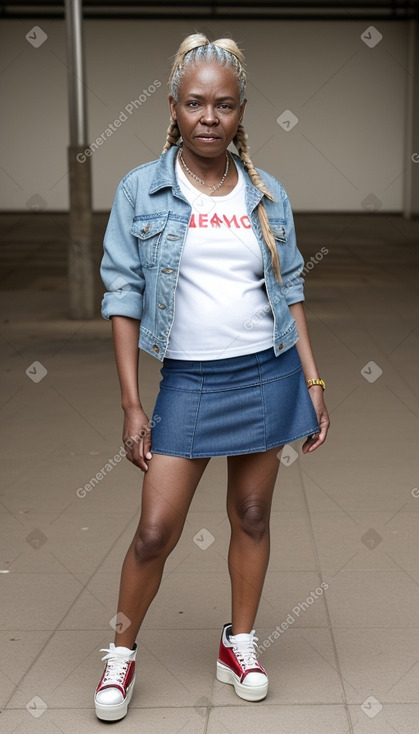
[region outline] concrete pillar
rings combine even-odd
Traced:
[[[407,86],[406,133],[406,155],[407,161],[404,196],[404,217],[410,218],[419,216],[419,20],[410,20],[408,31],[408,63]]]
[[[90,319],[94,313],[94,285],[92,247],[91,179],[91,172],[90,159],[86,159],[83,164],[77,160],[77,156],[85,150],[87,146],[73,146],[69,145],[68,150],[70,201],[70,237],[68,247],[69,306],[69,317],[75,319]]]
[[[90,319],[94,314],[94,287],[92,245],[91,174],[91,159],[83,154],[87,147],[87,125],[82,24],[82,9],[81,0],[65,0],[67,41],[69,106],[70,128],[70,144],[68,149],[70,207],[70,237],[68,253],[69,295],[69,317],[75,319]]]

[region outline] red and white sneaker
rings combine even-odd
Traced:
[[[229,623],[224,625],[220,643],[219,656],[217,663],[217,680],[233,685],[236,693],[240,697],[249,701],[259,701],[266,697],[268,689],[268,679],[265,669],[257,662],[255,647],[258,638],[254,637],[255,629],[248,634],[231,635],[232,625]]]
[[[128,647],[116,646],[111,642],[109,649],[101,649],[107,654],[101,659],[107,661],[105,669],[100,682],[96,690],[94,698],[96,714],[99,719],[109,721],[115,721],[121,719],[127,714],[128,706],[132,696],[135,679],[135,661],[137,650],[137,644],[131,651]]]

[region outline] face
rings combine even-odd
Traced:
[[[176,120],[183,140],[183,146],[196,156],[208,158],[224,155],[226,149],[236,134],[238,126],[244,114],[246,99],[240,106],[238,82],[232,70],[216,63],[201,62],[197,64],[191,64],[184,77],[180,81],[178,102],[174,101],[173,97],[169,95],[169,102],[172,118]]]

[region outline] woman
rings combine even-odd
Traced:
[[[269,521],[272,495],[279,465],[278,452],[287,443],[307,436],[302,452],[312,452],[325,441],[329,423],[320,376],[312,353],[303,308],[303,260],[297,248],[291,208],[282,184],[266,172],[256,170],[251,160],[242,121],[246,107],[244,57],[232,39],[223,39],[210,43],[204,35],[194,34],[183,41],[175,58],[169,82],[171,120],[161,158],[132,170],[119,184],[106,232],[101,272],[106,288],[101,314],[111,320],[124,417],[123,437],[128,459],[144,472],[141,518],[122,568],[115,640],[105,651],[106,668],[95,694],[96,713],[100,719],[117,720],[126,715],[135,679],[136,637],[144,617],[160,585],[165,561],[180,537],[193,495],[211,455],[228,456],[227,510],[231,528],[228,562],[232,592],[232,621],[223,627],[217,664],[217,679],[233,685],[236,693],[245,700],[258,701],[267,695],[268,683],[266,672],[256,659],[254,625],[269,558]],[[151,422],[142,408],[138,383],[138,346],[163,362],[162,380]],[[240,155],[228,152],[232,141]]]

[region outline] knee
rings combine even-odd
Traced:
[[[160,556],[165,555],[168,544],[168,536],[163,527],[156,525],[140,526],[140,527],[134,542],[134,554],[137,561],[141,562],[154,559]]]
[[[249,499],[237,507],[235,512],[236,520],[239,524],[241,530],[256,540],[261,540],[265,535],[269,528],[269,512],[264,503],[254,499]]]

